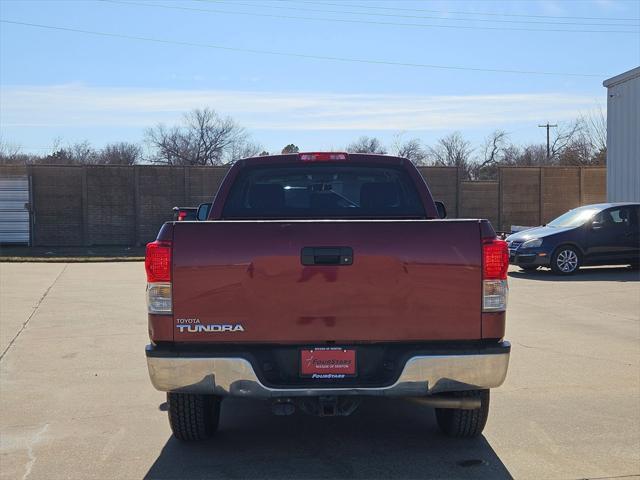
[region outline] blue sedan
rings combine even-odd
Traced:
[[[569,211],[545,225],[524,230],[513,234],[507,237],[511,264],[517,265],[524,270],[534,270],[540,267],[547,267],[557,274],[567,275],[575,273],[581,266],[592,265],[631,265],[637,267],[640,263],[640,203],[604,203],[584,206]]]

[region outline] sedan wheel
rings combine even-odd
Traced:
[[[580,265],[579,255],[575,249],[571,247],[560,247],[554,255],[551,264],[551,268],[555,273],[568,275],[577,271]]]

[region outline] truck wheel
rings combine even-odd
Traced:
[[[581,260],[580,259],[580,253],[573,247],[566,245],[557,248],[552,257],[550,266],[553,273],[561,275],[569,275],[577,272],[580,267]]]
[[[175,437],[180,440],[187,441],[203,440],[211,437],[218,427],[220,410],[220,401],[218,397],[213,395],[195,394],[167,393],[168,413],[170,426]]]
[[[472,410],[460,409],[446,409],[436,408],[435,411],[438,425],[442,432],[449,436],[459,438],[471,438],[479,436],[482,432],[485,426],[488,417],[490,398],[489,390],[474,390],[470,391],[454,392],[453,395],[461,397],[475,397],[480,398],[481,402],[480,408]]]

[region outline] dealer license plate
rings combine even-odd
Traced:
[[[308,377],[320,379],[336,379],[356,376],[356,351],[352,349],[346,349],[338,347],[320,347],[312,349],[305,349],[301,350],[300,366],[300,375],[303,377]]]

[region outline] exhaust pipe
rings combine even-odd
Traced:
[[[411,397],[409,400],[419,404],[436,408],[449,409],[459,409],[470,410],[479,409],[481,406],[481,398],[444,396],[428,396],[426,397]]]

